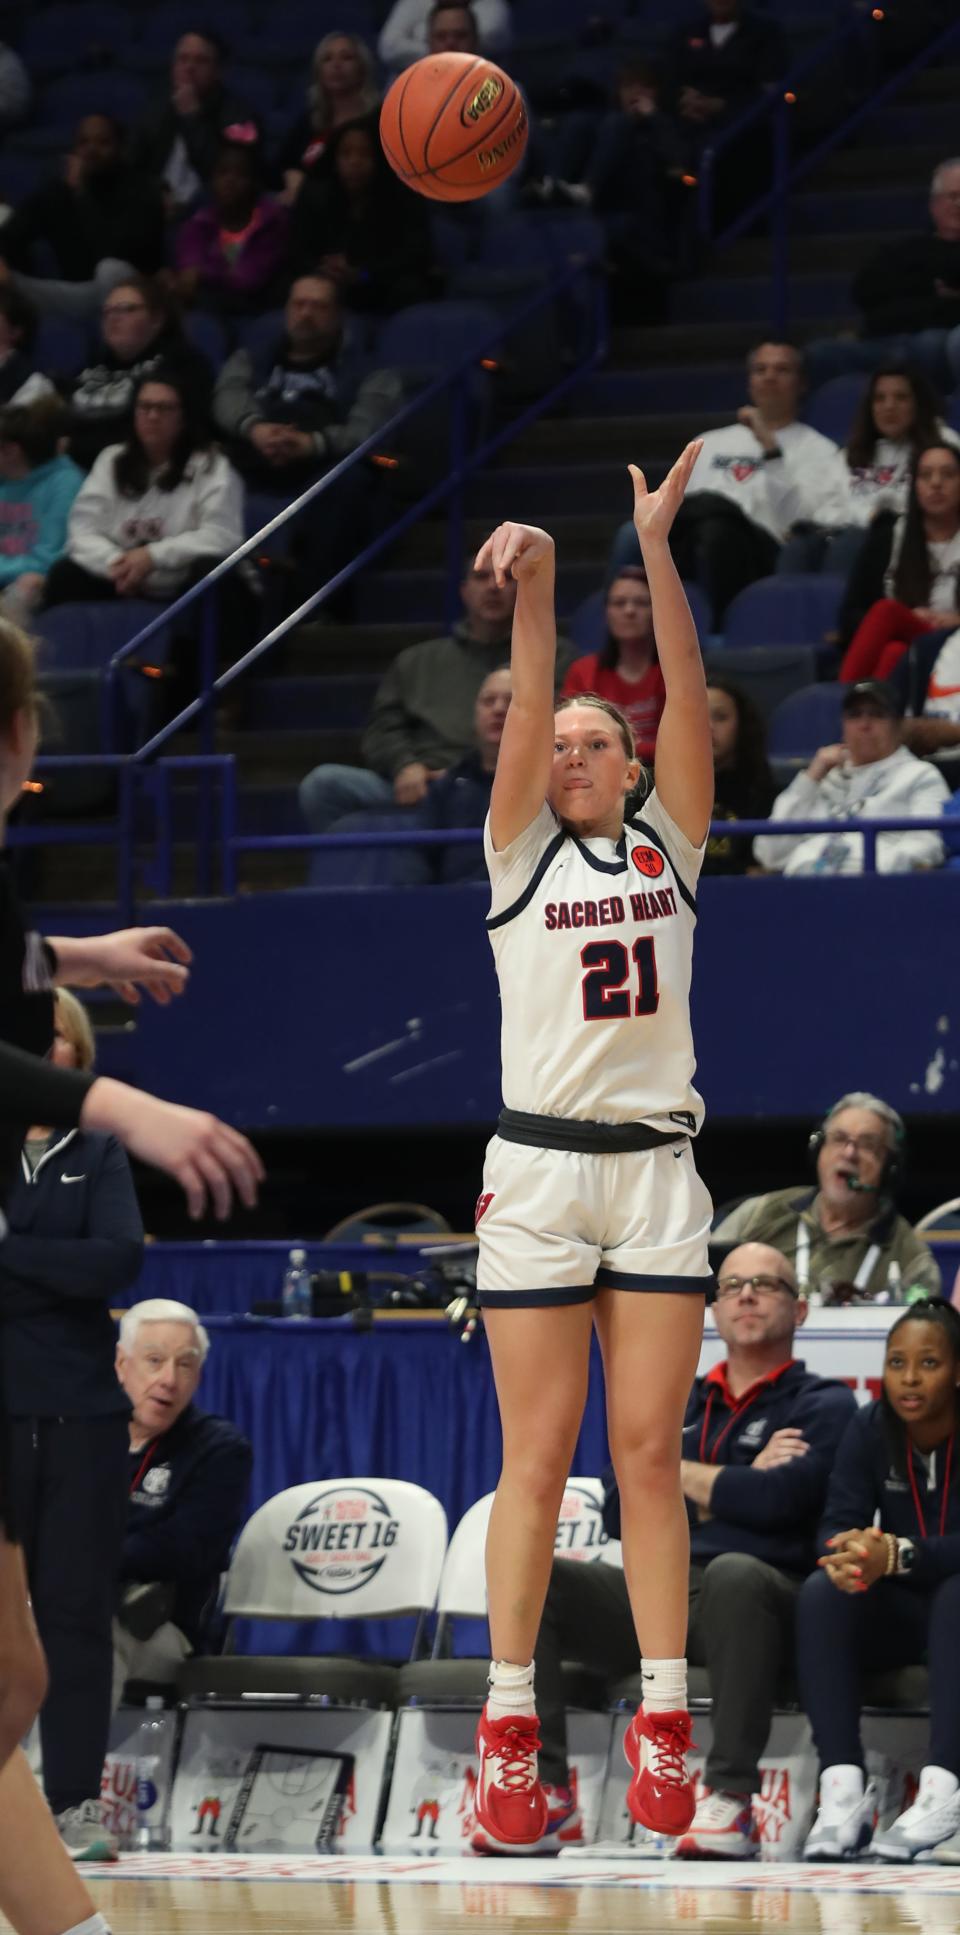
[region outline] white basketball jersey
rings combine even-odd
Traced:
[[[581,839],[563,829],[546,803],[534,822],[503,852],[494,851],[488,821],[483,839],[493,892],[488,927],[500,985],[502,1012],[502,1090],[505,1107],[528,1113],[611,1123],[642,1122],[667,1132],[678,1127],[695,1134],[703,1121],[703,1105],[692,1084],[695,1066],[689,1011],[696,884],[704,852],[691,845],[652,792],[617,843],[607,838]]]

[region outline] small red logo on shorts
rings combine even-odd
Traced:
[[[664,870],[664,861],[662,855],[655,849],[648,846],[637,846],[632,850],[631,857],[633,863],[642,874],[652,878],[660,876]]]
[[[475,1210],[475,1225],[478,1224],[490,1206],[494,1198],[494,1192],[484,1192],[478,1197]]]

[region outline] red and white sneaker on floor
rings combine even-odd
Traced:
[[[537,1842],[518,1848],[516,1852],[528,1855],[553,1854],[572,1846],[581,1846],[584,1840],[582,1818],[574,1791],[569,1787],[563,1787],[542,1783],[548,1811],[546,1831]],[[477,1825],[471,1838],[472,1848],[479,1853],[503,1853],[502,1846],[489,1840],[483,1829]]]
[[[673,1837],[685,1834],[695,1816],[695,1783],[687,1768],[686,1757],[692,1746],[690,1714],[685,1710],[648,1713],[642,1705],[624,1735],[624,1751],[633,1775],[627,1790],[627,1807],[634,1822],[657,1834]]]
[[[479,1851],[523,1854],[535,1852],[548,1829],[548,1806],[544,1788],[538,1777],[539,1723],[535,1716],[511,1716],[498,1720],[490,1719],[485,1705],[478,1724],[476,1742],[479,1766],[474,1805],[478,1830],[472,1843]]]
[[[750,1797],[720,1791],[702,1790],[691,1826],[678,1840],[673,1850],[674,1857],[688,1859],[727,1859],[748,1860],[760,1855],[760,1839]]]

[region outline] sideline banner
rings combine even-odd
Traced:
[[[322,1851],[369,1850],[373,1841],[387,1757],[392,1717],[391,1713],[347,1708],[291,1708],[251,1700],[240,1707],[221,1704],[187,1709],[171,1809],[172,1848],[177,1851],[203,1853],[307,1854]]]

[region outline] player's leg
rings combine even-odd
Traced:
[[[589,1302],[542,1308],[484,1308],[502,1428],[503,1462],[489,1526],[486,1555],[492,1658],[489,1698],[477,1733],[481,1764],[477,1795],[477,1818],[489,1843],[522,1851],[540,1840],[547,1829],[547,1809],[537,1772],[538,1731],[535,1717],[533,1655],[553,1559],[558,1513],[577,1440],[587,1392],[592,1315]]]
[[[110,1935],[105,1922],[97,1914],[93,1902],[59,1836],[52,1817],[22,1752],[16,1750],[0,1773],[0,1910],[20,1935]]]
[[[0,1767],[27,1733],[45,1696],[47,1684],[46,1667],[29,1604],[22,1549],[8,1542],[0,1526]]]
[[[624,1741],[634,1776],[627,1796],[633,1818],[654,1831],[677,1835],[688,1829],[694,1813],[694,1794],[685,1759],[690,1742],[685,1659],[688,1608],[689,1528],[680,1482],[681,1427],[699,1356],[705,1298],[700,1292],[635,1294],[620,1290],[598,1293],[596,1319],[604,1364],[610,1449],[620,1492],[624,1566],[643,1667],[644,1701]]]

